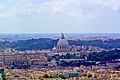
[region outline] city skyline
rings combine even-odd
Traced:
[[[0,33],[119,33],[120,26],[119,28],[120,22],[119,24],[120,16],[120,1],[118,0],[56,0],[31,0],[1,0],[0,3]]]

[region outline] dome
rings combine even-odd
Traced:
[[[68,41],[65,39],[60,39],[57,44],[57,46],[62,45],[69,45]]]
[[[60,39],[57,44],[56,49],[57,47],[57,52],[69,52],[70,48],[69,50],[69,44],[67,40],[65,39]]]
[[[70,47],[68,42],[66,38],[65,40],[64,34],[62,34],[61,38],[58,42],[56,48],[54,45],[54,48],[52,50],[56,52],[69,52],[70,51]]]

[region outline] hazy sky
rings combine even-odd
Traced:
[[[117,33],[120,32],[120,0],[0,0],[0,33],[47,33],[63,32],[70,33],[97,33],[95,32],[102,33],[115,33],[113,32]]]

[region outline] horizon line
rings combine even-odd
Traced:
[[[1,34],[63,34],[61,33],[68,34],[120,34],[120,32],[23,32],[19,33],[21,32],[15,33],[10,33],[12,32],[8,33],[0,33]]]

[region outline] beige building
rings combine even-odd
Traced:
[[[2,62],[6,64],[7,65],[12,65],[10,64],[14,63],[15,59],[14,55],[10,54],[1,54],[0,57],[0,62]]]
[[[47,58],[45,56],[46,52],[32,52],[28,53],[27,51],[27,53],[25,52],[23,53],[9,54],[0,54],[0,62],[6,63],[4,64],[7,66],[14,66],[18,68],[29,68],[34,66],[35,67],[43,67],[47,66],[46,62],[47,64]]]

